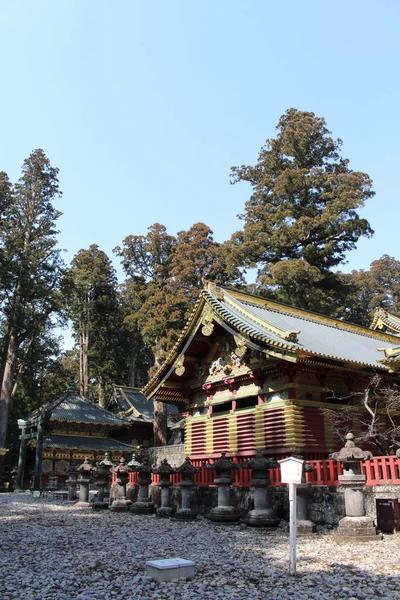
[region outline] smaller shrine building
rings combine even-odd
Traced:
[[[103,460],[106,451],[114,462],[118,462],[122,456],[130,456],[136,449],[136,443],[152,437],[152,424],[139,419],[132,421],[122,418],[79,395],[75,388],[70,387],[65,394],[54,401],[36,410],[23,419],[18,419],[18,425],[21,431],[18,470],[16,480],[17,489],[28,487],[39,489],[48,484],[49,476],[56,474],[60,483],[67,479],[67,470],[73,461],[82,462],[86,457],[93,461]]]

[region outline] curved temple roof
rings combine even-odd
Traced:
[[[219,321],[224,323],[250,342],[255,342],[266,350],[281,354],[283,361],[288,353],[293,359],[310,358],[333,361],[344,364],[350,363],[356,368],[371,368],[387,371],[390,367],[385,360],[386,351],[398,346],[398,336],[370,329],[265,299],[240,291],[221,287],[208,283],[202,292],[191,316],[177,343],[168,356],[165,362],[153,378],[141,391],[150,399],[162,383],[168,377],[174,362],[183,350],[186,342],[200,324],[203,310],[208,307]]]
[[[61,397],[29,414],[25,420],[25,424],[29,424],[34,422],[44,414],[52,421],[57,421],[105,425],[116,427],[128,424],[126,420],[121,419],[114,414],[83,397],[74,389],[70,387]]]

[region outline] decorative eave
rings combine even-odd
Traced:
[[[378,344],[383,342],[398,346],[398,336],[367,328],[337,319],[314,313],[255,296],[242,291],[218,286],[212,283],[206,283],[197,303],[178,341],[168,355],[164,363],[142,391],[149,401],[163,387],[164,383],[174,370],[179,377],[184,373],[185,352],[199,328],[206,337],[212,334],[214,321],[219,324],[235,337],[240,339],[243,346],[257,348],[269,356],[292,362],[308,360],[316,362],[330,361],[338,366],[364,370],[379,369],[385,372],[393,369],[386,361],[367,362],[355,360],[351,358],[317,351],[300,344],[298,337],[301,331],[285,330],[252,313],[246,306],[254,305],[275,312],[298,318],[301,327],[301,321],[322,324],[332,329],[351,333],[367,338],[376,340]],[[179,400],[178,389],[174,390],[167,384],[165,392],[159,395],[167,401],[166,396]],[[176,387],[182,389],[179,383]]]
[[[382,308],[376,308],[371,326],[371,330],[376,330],[385,331],[388,329],[393,332],[392,335],[400,335],[400,318],[388,312]]]

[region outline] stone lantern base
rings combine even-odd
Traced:
[[[189,508],[181,508],[175,513],[174,518],[178,520],[186,521],[195,520],[197,519],[197,515],[195,511],[193,509]]]
[[[173,514],[173,510],[171,507],[165,506],[157,509],[156,513],[156,517],[161,518],[170,518]]]
[[[101,502],[99,501],[92,503],[92,508],[95,510],[101,510],[108,509],[109,507],[109,503],[104,501]]]
[[[154,513],[155,511],[155,507],[153,502],[147,501],[138,501],[131,505],[130,512],[134,514],[145,515],[149,515]]]
[[[244,523],[249,526],[260,527],[274,527],[278,525],[280,521],[280,519],[274,515],[271,510],[265,509],[253,509],[247,514],[243,520]]]
[[[339,521],[338,528],[333,536],[336,542],[350,542],[354,541],[361,542],[377,541],[382,540],[383,536],[376,533],[376,529],[372,518],[365,516],[361,516],[357,517],[345,517]]]
[[[231,523],[239,521],[240,517],[240,512],[235,508],[231,506],[217,506],[211,510],[208,516],[209,520],[214,522],[221,523]]]
[[[116,498],[113,502],[110,507],[110,510],[114,512],[128,512],[131,506],[132,506],[132,502],[130,500],[124,499],[119,498],[121,499]]]

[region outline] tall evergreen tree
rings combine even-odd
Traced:
[[[341,280],[330,271],[344,260],[347,252],[353,249],[360,236],[371,236],[373,232],[368,222],[356,212],[374,193],[369,175],[349,169],[349,161],[340,155],[342,142],[331,137],[324,119],[316,117],[313,113],[300,111],[291,108],[281,117],[277,127],[278,133],[276,139],[268,139],[260,152],[256,166],[232,167],[232,183],[247,181],[252,187],[252,194],[245,207],[245,213],[239,217],[244,221],[244,228],[232,236],[228,248],[237,265],[258,268],[257,283],[281,300],[309,309],[330,312],[334,311],[333,301],[342,291]]]
[[[113,382],[120,377],[123,362],[121,340],[123,325],[123,317],[118,300],[116,273],[107,255],[96,245],[91,245],[88,250],[80,250],[75,256],[72,261],[65,285],[67,301],[67,310],[69,317],[72,321],[79,348],[80,360],[80,393],[86,397],[89,393],[89,377],[96,380],[98,399],[99,405],[104,406],[106,389]]]
[[[61,194],[58,183],[58,169],[52,167],[44,152],[40,149],[35,151],[24,161],[21,178],[12,189],[3,173],[1,177],[1,206],[2,214],[0,231],[1,261],[1,278],[4,288],[1,300],[3,337],[3,351],[1,359],[0,428],[0,448],[5,445],[8,421],[13,402],[29,351],[34,339],[45,331],[50,317],[60,309],[59,283],[62,275],[63,265],[57,245],[55,223],[61,214],[52,204]]]
[[[123,249],[119,247],[115,249],[128,276],[125,286],[126,293],[130,295],[133,309],[129,318],[132,326],[136,326],[143,337],[144,342],[153,349],[155,360],[155,368],[159,367],[165,355],[177,340],[199,295],[203,278],[215,280],[222,284],[241,281],[240,273],[236,268],[228,266],[224,247],[214,241],[211,229],[202,223],[197,223],[188,230],[179,232],[177,237],[169,235],[163,225],[155,224],[150,227],[147,236],[128,236],[123,242]]]

